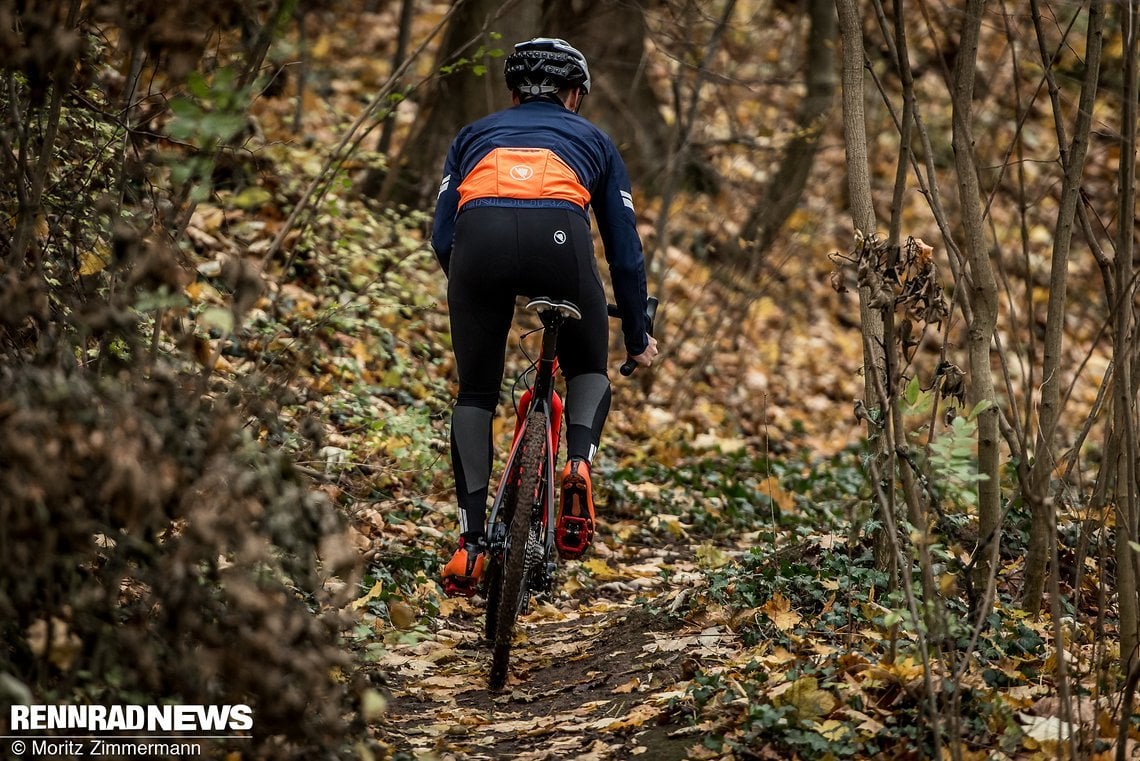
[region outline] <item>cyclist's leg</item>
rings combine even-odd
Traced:
[[[521,250],[537,252],[533,268],[528,267],[527,292],[572,300],[580,310],[583,319],[564,322],[559,334],[558,356],[567,381],[566,422],[568,459],[562,479],[559,523],[554,537],[562,557],[577,558],[589,547],[594,531],[594,514],[589,464],[597,447],[609,408],[610,390],[607,374],[608,324],[605,294],[594,257],[588,223],[574,212],[550,212],[539,217],[527,241],[534,240],[534,249],[524,243]]]
[[[492,420],[498,401],[503,374],[506,343],[514,311],[515,241],[513,211],[508,209],[481,208],[463,212],[457,221],[456,242],[451,262],[448,292],[452,340],[459,379],[459,390],[452,418],[451,447],[462,533],[470,540],[483,535],[492,458]]]
[[[588,226],[574,224],[572,228],[570,255],[565,262],[567,282],[573,283],[573,293],[568,296],[579,308],[583,319],[568,321],[560,333],[558,351],[560,363],[567,381],[566,417],[568,458],[591,461],[597,449],[610,406],[610,385],[607,373],[609,326],[604,287],[598,270]]]
[[[522,291],[530,296],[545,296],[573,301],[582,313],[582,320],[566,320],[559,333],[558,354],[563,373],[567,379],[566,415],[568,457],[589,461],[597,447],[609,407],[610,392],[606,366],[608,357],[608,322],[605,293],[594,256],[588,220],[583,216],[567,210],[530,210],[520,228],[520,255],[525,258],[520,270],[523,274]]]

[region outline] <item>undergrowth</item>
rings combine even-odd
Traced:
[[[693,543],[716,537],[739,548],[731,562],[704,565],[704,585],[686,599],[681,612],[690,619],[724,621],[747,649],[734,662],[696,669],[683,696],[672,701],[673,720],[696,723],[705,731],[704,745],[712,755],[731,751],[748,758],[930,757],[934,753],[927,673],[933,681],[942,732],[954,731],[970,745],[1003,749],[1007,753],[1048,745],[1040,730],[1024,724],[1024,711],[1053,690],[1057,654],[1048,621],[1030,619],[1016,606],[1016,587],[1000,581],[993,611],[980,621],[959,580],[965,565],[962,548],[935,540],[929,547],[936,587],[933,598],[924,600],[918,555],[907,568],[918,607],[911,609],[904,587],[875,567],[872,534],[877,528],[864,467],[866,450],[854,447],[826,458],[805,451],[779,459],[760,459],[742,454],[720,458],[690,451],[683,467],[663,468],[651,464],[610,472],[612,497],[628,511],[675,516],[684,526],[684,535],[665,527],[660,536]],[[1111,653],[1093,653],[1093,624],[1069,599],[1063,603],[1074,642],[1067,655],[1094,669]],[[638,483],[655,483],[650,500]],[[1085,738],[1089,750],[1102,747],[1102,741]],[[968,515],[968,504],[947,511]]]

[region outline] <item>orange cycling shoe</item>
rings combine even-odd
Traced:
[[[590,476],[589,463],[580,459],[572,459],[566,465],[563,472],[561,502],[555,534],[555,543],[561,557],[568,559],[577,559],[586,552],[592,541],[595,525],[595,517]]]
[[[469,541],[461,536],[458,548],[451,559],[445,566],[442,572],[442,584],[445,594],[449,597],[463,596],[470,597],[475,595],[484,570],[486,559],[486,549],[480,540]]]

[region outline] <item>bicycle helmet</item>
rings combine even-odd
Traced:
[[[553,95],[566,88],[580,87],[588,94],[591,81],[586,59],[583,54],[560,38],[538,37],[515,45],[514,52],[505,58],[504,73],[508,87],[526,97]]]

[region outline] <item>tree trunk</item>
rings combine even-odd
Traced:
[[[754,264],[763,258],[779,231],[796,207],[802,195],[819,146],[819,139],[826,127],[836,88],[836,73],[835,47],[837,40],[837,18],[833,0],[808,0],[810,23],[807,36],[806,94],[797,111],[793,137],[785,147],[777,172],[765,191],[763,199],[751,212],[742,229],[740,237],[747,243],[749,257]]]
[[[1046,48],[1037,0],[1030,0],[1039,42],[1041,59],[1049,78],[1054,116],[1064,175],[1061,198],[1054,237],[1042,367],[1036,457],[1024,493],[1032,517],[1029,546],[1026,560],[1023,605],[1028,612],[1035,613],[1040,610],[1047,566],[1054,538],[1050,528],[1054,523],[1048,498],[1049,478],[1055,465],[1052,449],[1053,437],[1060,414],[1061,367],[1068,272],[1072,235],[1080,193],[1100,66],[1104,11],[1102,0],[1095,0],[1090,4],[1085,59],[1085,72],[1072,140],[1068,147],[1058,89],[1050,67],[1052,56]]]
[[[980,186],[973,149],[972,116],[976,64],[981,25],[985,10],[985,0],[968,0],[956,65],[952,98],[952,138],[964,234],[964,252],[971,274],[969,294],[974,316],[969,328],[970,402],[975,405],[988,401],[991,406],[978,415],[978,470],[984,478],[978,484],[979,534],[981,540],[975,552],[980,554],[976,569],[978,587],[986,586],[1000,546],[1000,501],[998,412],[990,356],[997,315],[997,286],[985,238]]]
[[[405,61],[410,36],[412,19],[415,5],[414,0],[402,0],[396,49],[393,56],[392,67],[393,71],[397,70]],[[387,155],[390,149],[395,119],[391,115],[384,120],[376,150],[379,154]]]
[[[507,55],[515,42],[541,35],[562,37],[580,49],[590,63],[593,83],[582,112],[614,139],[639,187],[656,188],[653,178],[664,171],[671,138],[646,75],[646,10],[652,0],[576,0],[569,2],[559,0],[455,0],[463,4],[448,27],[436,61],[437,71],[481,50],[501,49]],[[361,191],[371,195],[373,188],[380,186],[379,196],[391,202],[428,207],[434,198],[443,159],[456,131],[467,123],[510,104],[510,97],[502,78],[502,58],[485,55],[475,62],[486,66],[486,74],[476,75],[468,65],[440,76],[433,88],[425,94],[412,132],[381,183],[377,174],[366,178]]]
[[[658,186],[671,146],[671,134],[660,113],[658,99],[647,78],[646,14],[656,0],[546,0],[542,26],[545,34],[564,38],[581,50],[589,61],[593,85],[582,112],[610,135],[621,152],[636,186],[647,191]]]
[[[843,118],[849,193],[852,218],[857,238],[870,241],[876,234],[876,219],[872,200],[864,104],[864,49],[861,21],[855,0],[836,0],[839,33],[842,44],[842,84]],[[873,379],[885,377],[886,363],[883,349],[884,326],[880,312],[869,305],[871,294],[867,286],[859,285],[860,320],[864,357],[864,403],[871,407],[878,396]],[[884,570],[893,568],[895,557],[889,537],[881,530],[875,537],[875,566]],[[879,437],[874,457],[880,462],[883,457],[883,438]]]
[[[537,0],[454,0],[461,5],[447,27],[434,67],[440,74],[433,87],[426,93],[411,133],[385,177],[380,194],[385,201],[417,207],[430,207],[438,186],[440,169],[454,135],[465,124],[510,104],[510,96],[502,76],[502,58],[489,55],[491,50],[500,49],[507,55],[515,42],[535,36],[539,25],[541,6]],[[449,66],[456,67],[448,73],[442,73]],[[486,69],[477,74],[476,65]],[[365,189],[371,183],[366,178]]]
[[[1132,2],[1120,5],[1124,53],[1121,116],[1121,139],[1118,187],[1119,220],[1117,229],[1115,266],[1117,298],[1115,302],[1113,355],[1117,370],[1114,374],[1115,420],[1122,438],[1122,456],[1118,459],[1116,542],[1117,578],[1120,618],[1120,647],[1122,670],[1129,674],[1140,659],[1136,650],[1140,644],[1140,603],[1138,589],[1136,553],[1131,545],[1140,538],[1140,508],[1137,503],[1136,389],[1133,385],[1134,356],[1136,323],[1133,314],[1136,285],[1134,274],[1135,177],[1138,85],[1137,74],[1137,26],[1136,11]]]

